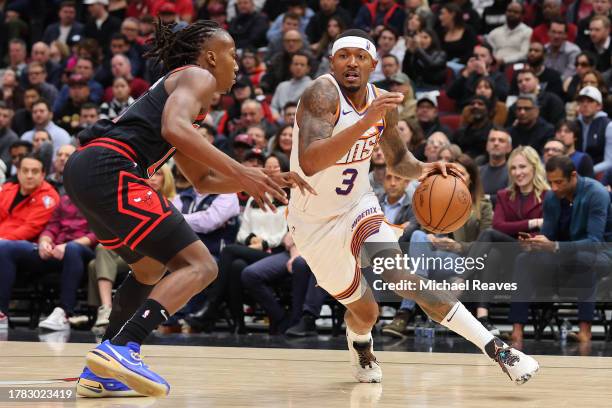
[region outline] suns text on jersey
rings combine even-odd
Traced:
[[[374,126],[367,130],[345,155],[341,159],[336,162],[336,164],[347,164],[369,160],[375,147],[379,141],[384,129],[384,123],[381,121]]]

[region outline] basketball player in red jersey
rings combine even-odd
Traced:
[[[282,187],[299,187],[314,192],[296,173],[287,173],[271,178],[261,170],[243,166],[213,147],[195,128],[205,116],[214,92],[228,92],[235,80],[237,67],[235,45],[232,37],[215,22],[200,20],[175,33],[169,26],[158,26],[154,47],[150,53],[170,71],[114,121],[102,120],[79,135],[82,146],[68,161],[64,173],[65,190],[87,219],[90,227],[104,246],[117,252],[131,267],[131,272],[115,295],[108,329],[101,344],[87,355],[87,367],[81,375],[77,389],[80,395],[97,396],[122,396],[138,394],[164,397],[169,391],[169,384],[145,365],[140,356],[140,346],[149,333],[213,281],[217,274],[216,262],[180,213],[144,181],[172,156],[183,173],[197,190],[215,193],[247,191],[261,207],[275,210],[272,199],[287,203]]]
[[[404,178],[421,178],[433,171],[461,171],[453,164],[421,163],[408,151],[397,131],[398,112],[397,107],[403,99],[401,94],[383,92],[367,82],[377,63],[377,53],[371,38],[361,30],[347,30],[338,37],[332,47],[331,72],[316,79],[302,94],[296,115],[291,156],[291,168],[303,177],[317,192],[317,196],[296,189],[292,192],[288,209],[288,223],[294,242],[316,277],[318,284],[346,306],[347,339],[354,376],[359,382],[381,382],[382,371],[373,354],[372,328],[376,322],[379,309],[371,289],[361,275],[359,262],[362,243],[377,243],[376,254],[367,253],[367,258],[387,257],[393,259],[401,253],[396,236],[384,219],[380,206],[370,187],[368,173],[370,159],[375,146],[380,142],[387,164],[387,171]],[[402,297],[415,300],[431,318],[471,341],[498,364],[513,382],[521,384],[530,379],[538,369],[538,362],[494,337],[461,303],[447,292],[424,289],[420,283],[425,279],[395,266],[382,273],[382,278],[388,282],[404,284],[410,282],[415,290],[394,290]]]

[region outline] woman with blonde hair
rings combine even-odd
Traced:
[[[170,167],[168,164],[164,164],[152,177],[147,180],[147,183],[155,190],[159,192],[168,200],[172,200],[176,194],[176,190],[174,178]]]
[[[469,256],[480,257],[487,255],[487,262],[485,268],[478,277],[485,282],[499,282],[502,278],[502,270],[511,275],[513,266],[509,260],[516,258],[506,253],[502,254],[499,247],[492,246],[491,243],[516,243],[520,234],[525,233],[532,234],[541,228],[543,220],[543,200],[545,195],[550,188],[546,180],[545,169],[536,150],[529,146],[519,146],[511,152],[508,161],[509,187],[498,191],[496,204],[493,215],[492,229],[488,229],[481,233],[476,242],[470,250]],[[477,308],[476,316],[481,322],[494,335],[499,335],[499,330],[488,320],[488,302],[483,298]],[[509,245],[504,247],[506,252],[519,249]]]

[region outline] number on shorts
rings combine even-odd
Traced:
[[[342,176],[349,176],[343,180],[342,184],[346,186],[345,188],[337,187],[335,190],[337,194],[344,195],[348,195],[352,190],[354,186],[354,183],[357,177],[358,173],[357,169],[352,168],[348,168],[343,171]]]

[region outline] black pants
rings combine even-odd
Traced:
[[[242,272],[245,267],[270,255],[270,253],[261,250],[253,249],[243,245],[237,244],[225,246],[220,254],[219,263],[219,271],[217,279],[207,292],[207,297],[210,303],[209,312],[205,315],[206,320],[212,321],[216,320],[218,309],[223,300],[227,300],[228,305],[233,319],[236,326],[244,325],[243,302],[243,289],[241,279]]]
[[[520,252],[520,248],[517,239],[497,230],[489,228],[482,232],[479,236],[477,240],[471,244],[467,257],[478,258],[486,257],[485,268],[476,275],[467,277],[473,279],[478,279],[484,282],[498,282],[504,280],[504,276],[511,278],[516,257]],[[489,308],[489,300],[485,291],[480,292],[481,297],[477,303],[478,307]],[[495,244],[504,243],[503,247]]]

